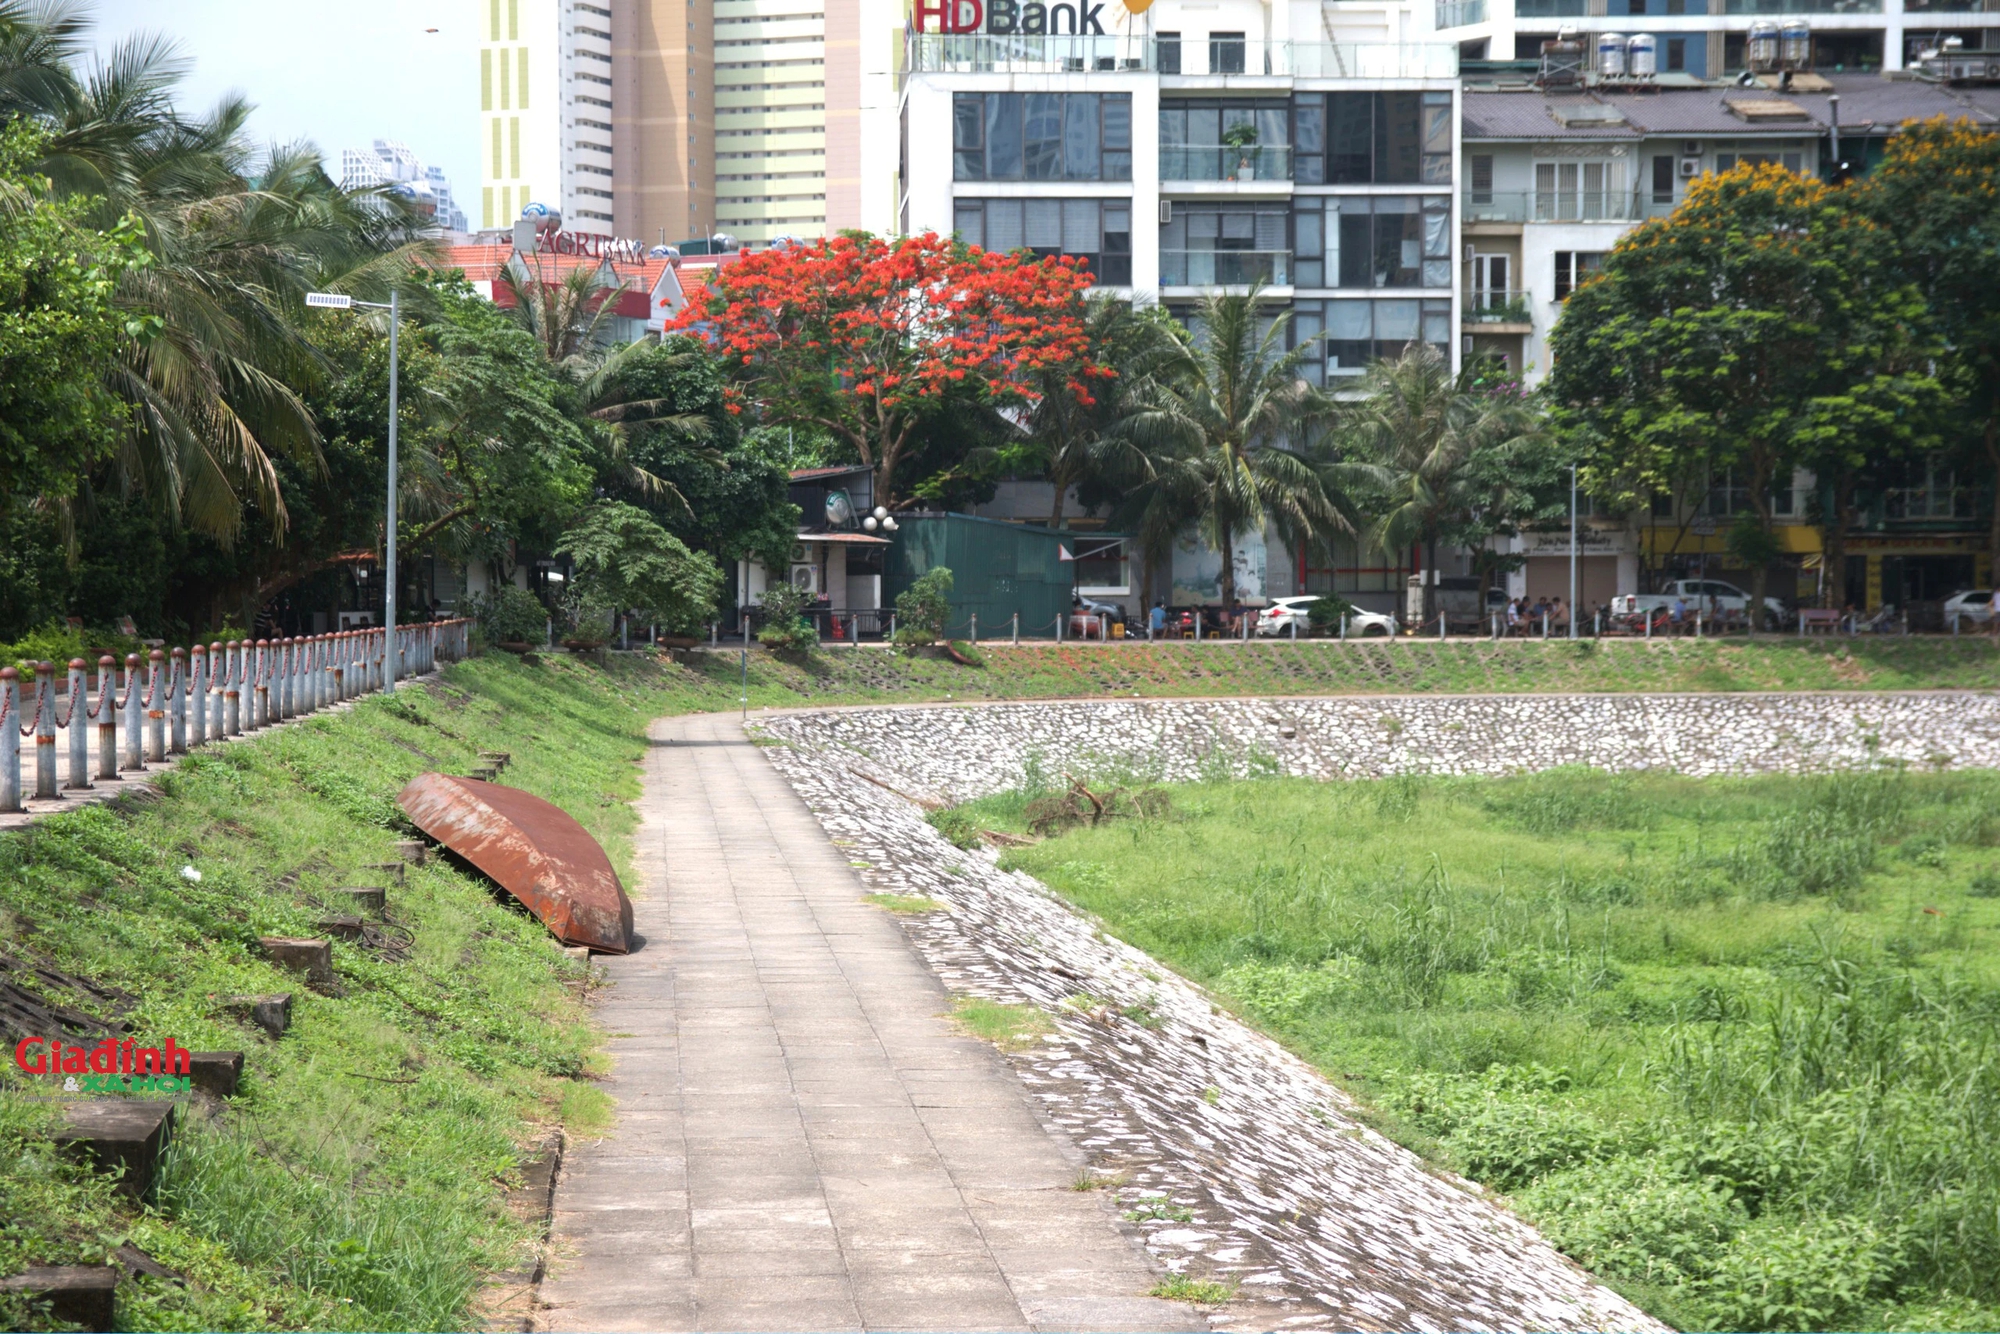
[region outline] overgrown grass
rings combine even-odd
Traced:
[[[1706,780],[1574,770],[1506,780],[1397,779],[1332,785],[1280,778],[1176,787],[1170,814],[1077,828],[1007,856],[1193,978],[1358,1092],[1386,1131],[1505,1194],[1568,1252],[1681,1327],[1756,1330],[2000,1327],[2000,979],[1999,774],[1879,771],[1828,776]],[[967,807],[984,825],[1021,829],[1022,792]]]
[[[2000,688],[2000,653],[1984,637],[1839,641],[1820,640],[1536,642],[1436,641],[1304,642],[1013,647],[996,641],[980,645],[983,666],[965,667],[939,656],[916,656],[870,648],[817,650],[805,663],[783,661],[756,649],[749,656],[748,691],[750,708],[905,700],[970,701],[1108,696],[1121,698],[1352,693],[1499,693]],[[729,710],[738,706],[740,661],[737,652],[694,653],[668,674],[685,708]]]
[[[96,1177],[58,1158],[47,1145],[55,1088],[10,1069],[0,1080],[0,1274],[34,1264],[98,1261],[126,1238],[194,1280],[186,1289],[146,1279],[121,1290],[121,1322],[128,1328],[464,1329],[482,1274],[519,1265],[530,1233],[501,1206],[521,1153],[554,1123],[601,1124],[605,1101],[585,1079],[595,1040],[577,993],[582,975],[538,924],[475,878],[435,859],[390,889],[390,924],[410,932],[408,959],[388,962],[343,941],[333,947],[343,996],[319,996],[260,958],[258,935],[315,935],[332,887],[369,882],[401,832],[393,795],[424,769],[466,773],[482,749],[513,753],[504,781],[540,793],[576,815],[625,865],[646,722],[667,706],[659,673],[627,663],[608,671],[561,659],[535,669],[498,657],[460,665],[439,686],[417,687],[192,757],[160,780],[161,800],[77,810],[0,839],[0,937],[69,971],[135,992],[132,1031],[148,1041],[246,1051],[244,1089],[219,1121],[186,1120],[152,1210],[136,1213]],[[293,1030],[275,1043],[225,1012],[222,997],[278,991],[295,994]],[[5,1313],[9,1328],[39,1327],[19,1306]]]

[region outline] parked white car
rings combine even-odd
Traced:
[[[1684,599],[1691,614],[1696,611],[1711,617],[1721,613],[1732,613],[1740,618],[1746,613],[1750,603],[1750,594],[1732,584],[1718,580],[1687,579],[1668,582],[1661,592],[1653,594],[1627,594],[1614,597],[1610,606],[1614,615],[1627,615],[1670,607],[1678,599]],[[1765,602],[1769,620],[1781,626],[1791,623],[1794,614],[1780,598],[1767,596]]]
[[[1293,622],[1297,622],[1299,636],[1304,637],[1308,632],[1309,606],[1320,599],[1317,595],[1296,595],[1275,599],[1258,615],[1255,632],[1262,637],[1291,636]],[[1398,632],[1398,623],[1392,615],[1358,609],[1348,614],[1348,637],[1381,636],[1392,637]]]
[[[1949,628],[1955,616],[1966,624],[1985,626],[1991,622],[1993,591],[1988,588],[1956,592],[1942,604],[1942,614],[1945,625]]]

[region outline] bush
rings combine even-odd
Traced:
[[[961,807],[949,807],[929,812],[926,816],[926,821],[956,847],[967,850],[975,849],[981,845],[978,826],[973,816]]]
[[[635,611],[674,634],[696,631],[711,620],[725,579],[711,555],[691,550],[636,506],[600,500],[565,533],[554,551],[572,556],[577,593],[589,603],[619,611]]]
[[[1788,890],[1810,894],[1834,892],[1855,888],[1875,863],[1878,846],[1873,835],[1846,823],[1840,814],[1824,806],[1815,806],[1774,819],[1770,825],[1766,852],[1772,866]]]
[[[810,590],[786,582],[766,586],[760,604],[767,622],[759,634],[759,642],[775,652],[804,656],[817,646],[817,632],[803,613],[815,600]]]
[[[1844,1217],[1795,1223],[1761,1225],[1742,1233],[1718,1254],[1712,1273],[1698,1285],[1700,1302],[1715,1329],[1801,1331],[1852,1328],[1868,1304],[1882,1296],[1899,1265],[1896,1244],[1867,1221]]]
[[[549,616],[545,607],[532,593],[509,584],[486,594],[477,594],[467,600],[467,609],[489,642],[500,643],[515,642],[542,643],[546,635]]]
[[[1315,634],[1337,634],[1343,617],[1350,615],[1355,611],[1354,604],[1343,598],[1329,594],[1323,594],[1307,606],[1307,619],[1309,630]]]
[[[898,627],[895,639],[899,646],[910,648],[930,646],[943,638],[950,613],[949,596],[953,587],[953,572],[947,567],[939,566],[922,575],[895,600]]]
[[[1719,1182],[1686,1176],[1658,1159],[1620,1158],[1555,1173],[1533,1184],[1517,1200],[1523,1210],[1560,1249],[1595,1272],[1613,1278],[1677,1285],[1709,1271],[1719,1250],[1750,1222],[1744,1208]]]

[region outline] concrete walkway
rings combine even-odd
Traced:
[[[612,984],[600,1008],[615,1066],[606,1086],[618,1106],[611,1137],[572,1148],[556,1193],[553,1258],[540,1325],[551,1330],[1199,1330],[1207,1327],[1189,1308],[1144,1296],[1158,1276],[1108,1208],[1105,1193],[1070,1190],[1079,1159],[1042,1128],[1016,1075],[993,1049],[950,1030],[945,992],[888,915],[865,903],[853,869],[792,791],[726,715],[663,722],[646,766],[635,922],[645,945],[629,957],[602,959]]]

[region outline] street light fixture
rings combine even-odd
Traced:
[[[398,376],[399,293],[392,287],[388,303],[358,301],[346,294],[308,292],[304,304],[315,309],[348,310],[357,307],[385,309],[390,313],[387,461],[387,498],[385,540],[384,619],[385,693],[394,693],[401,661],[396,638],[397,623],[398,421]]]

